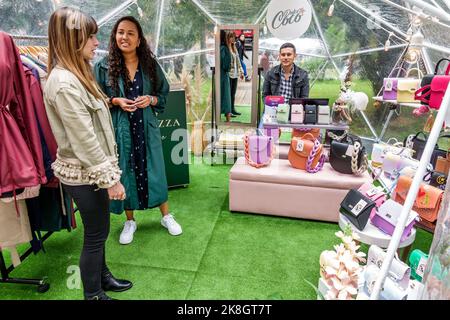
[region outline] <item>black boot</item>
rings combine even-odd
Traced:
[[[133,286],[132,282],[131,282],[127,280],[122,280],[116,279],[110,272],[105,275],[102,276],[102,282],[101,280],[102,285],[102,289],[105,291],[121,292],[129,289]]]
[[[232,115],[238,116],[242,114],[238,112],[235,110],[234,110],[230,113],[232,113]]]
[[[118,300],[113,298],[112,298],[107,295],[104,293],[101,294],[96,296],[90,297],[85,297],[85,300]]]

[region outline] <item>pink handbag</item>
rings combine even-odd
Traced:
[[[275,151],[275,146],[273,142],[273,138],[268,136],[262,135],[245,135],[244,139],[245,151],[245,156],[247,164],[252,166],[258,168],[269,165],[273,158]]]
[[[266,96],[264,100],[264,104],[268,106],[275,107],[276,107],[280,104],[284,104],[285,102],[285,100],[283,96]]]
[[[430,85],[427,85],[418,89],[415,93],[415,99],[428,104],[430,108],[438,110],[439,109],[448,86],[450,79],[450,75],[437,75],[433,77]],[[428,93],[423,94],[425,90]]]
[[[387,196],[386,195],[381,187],[376,187],[371,183],[369,182],[364,184],[357,190],[362,194],[370,199],[375,202],[375,206],[372,210],[369,217],[372,220],[376,213],[378,208],[387,200]]]

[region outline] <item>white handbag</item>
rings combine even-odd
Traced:
[[[304,121],[304,117],[305,113],[304,112],[304,108],[302,104],[292,104],[291,107],[291,123],[297,123],[302,124]]]
[[[380,142],[382,143],[374,143],[371,155],[372,165],[376,167],[381,167],[383,162],[383,158],[385,157],[386,153],[391,152],[391,153],[405,156],[409,158],[412,158],[414,151],[410,148],[403,147],[403,143],[399,142],[394,138],[390,138],[386,143]],[[392,140],[397,141],[393,144],[388,143]]]
[[[388,272],[388,277],[404,290],[408,289],[411,272],[411,268],[397,257],[395,257],[392,261],[390,268]],[[381,269],[382,264],[386,256],[386,252],[381,248],[375,245],[370,245],[367,258],[367,267],[371,266],[375,266],[379,269]]]
[[[266,105],[265,104],[265,109],[263,117],[263,122],[266,123],[277,123],[277,109],[278,108]]]
[[[317,123],[320,124],[330,124],[330,107],[327,105],[318,105],[318,118]]]
[[[419,165],[419,160],[413,159],[409,157],[403,155],[399,155],[391,152],[387,152],[384,157],[382,163],[382,170],[384,171],[385,175],[391,178],[397,178],[400,173],[400,171],[407,167],[412,167],[413,169],[417,169]]]
[[[408,291],[399,286],[396,282],[389,277],[386,277],[383,288],[380,292],[380,298],[384,300],[407,300]],[[364,274],[364,288],[367,292],[369,296],[372,294],[374,286],[378,277],[380,273],[380,269],[375,265],[367,265]]]

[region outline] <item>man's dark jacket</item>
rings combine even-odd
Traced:
[[[292,80],[292,98],[307,98],[309,95],[309,82],[308,73],[294,64],[294,72]],[[281,76],[282,76],[281,65],[278,65],[269,70],[266,75],[264,82],[263,91],[263,99],[267,96],[271,95],[280,96]]]

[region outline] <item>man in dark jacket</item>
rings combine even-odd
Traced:
[[[263,92],[263,99],[268,95],[283,96],[287,104],[290,98],[307,98],[309,95],[309,82],[308,73],[294,64],[294,61],[296,57],[296,47],[291,43],[285,43],[280,48],[279,58],[280,60],[280,65],[274,67],[268,71],[264,81]]]

